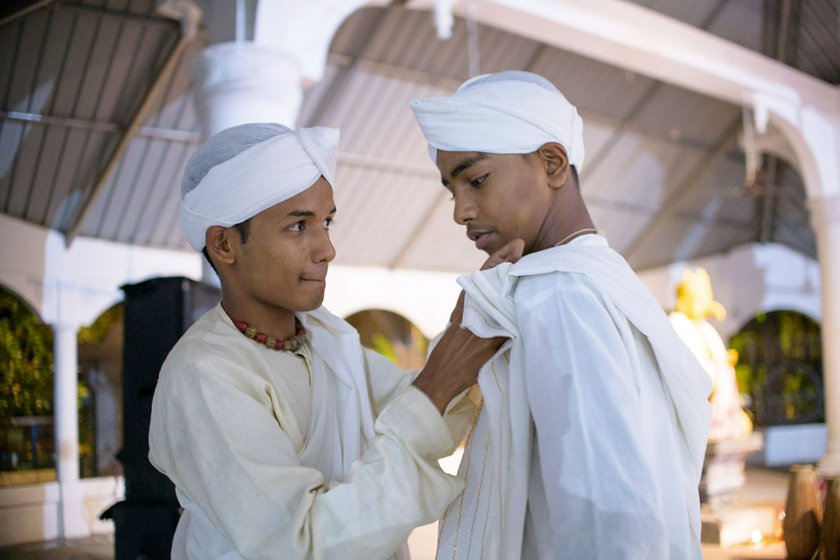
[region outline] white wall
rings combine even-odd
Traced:
[[[0,546],[7,546],[20,543],[37,542],[56,539],[59,535],[60,488],[57,482],[0,488]],[[120,477],[97,478],[83,479],[73,487],[73,491],[79,494],[81,517],[90,534],[105,534],[113,532],[113,522],[99,520],[99,516],[106,508],[124,497],[124,480]]]
[[[65,247],[64,238],[59,234],[0,214],[0,283],[13,291],[30,305],[46,323],[53,323],[60,320],[74,322],[79,325],[88,325],[110,306],[124,298],[120,286],[159,276],[183,276],[199,280],[201,273],[201,257],[188,252],[152,249],[86,238],[77,238],[69,249]]]
[[[338,316],[345,317],[364,309],[384,309],[400,314],[419,328],[427,338],[432,338],[445,328],[460,291],[460,287],[456,283],[457,274],[449,273],[397,270],[366,267],[331,266],[328,277],[325,306]]]

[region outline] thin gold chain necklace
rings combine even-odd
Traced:
[[[579,236],[587,234],[597,234],[598,230],[594,228],[585,228],[576,231],[566,236],[562,240],[555,244],[555,247],[563,245],[567,243],[573,239]]]

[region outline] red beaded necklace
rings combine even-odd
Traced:
[[[295,335],[283,340],[258,332],[256,328],[243,321],[240,321],[230,318],[239,331],[249,338],[271,349],[282,351],[296,351],[302,346],[305,340],[306,331],[297,317],[295,317],[295,327],[296,331]]]

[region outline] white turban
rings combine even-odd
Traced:
[[[245,221],[255,215],[308,189],[322,176],[333,187],[339,137],[338,129],[319,127],[293,130],[281,125],[254,123],[237,126],[221,131],[209,139],[197,150],[188,163],[182,184],[182,198],[180,208],[180,222],[183,234],[190,246],[199,252],[205,247],[205,230],[214,225],[230,227]]]
[[[431,158],[436,161],[437,150],[482,152],[497,154],[521,154],[534,152],[546,142],[558,142],[565,148],[570,163],[580,173],[584,158],[582,121],[575,108],[552,83],[537,74],[521,71],[505,71],[475,77],[463,83],[453,95],[415,100],[411,102],[411,107],[429,145]]]

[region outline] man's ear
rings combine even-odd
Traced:
[[[205,233],[205,242],[207,250],[212,259],[215,264],[232,264],[235,260],[235,255],[231,241],[231,233],[235,228],[228,228],[220,226],[210,226]]]
[[[562,187],[567,181],[571,175],[571,170],[566,152],[561,144],[554,142],[549,142],[540,147],[537,152],[538,155],[545,168],[549,186],[556,189]]]

